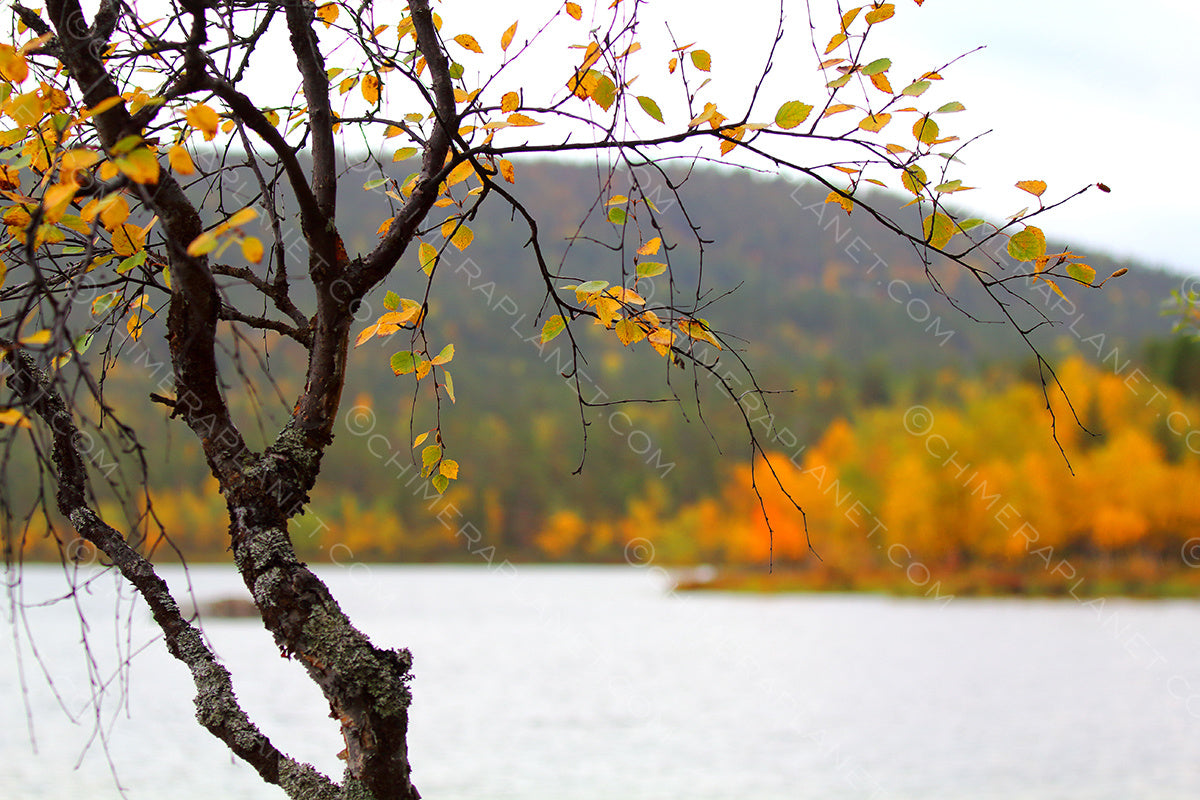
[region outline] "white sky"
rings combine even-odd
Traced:
[[[896,0],[897,16],[876,29],[872,57],[887,56],[894,62],[889,74],[895,89],[980,44],[987,47],[954,65],[926,96],[932,108],[947,100],[960,100],[968,111],[939,118],[943,134],[969,135],[993,131],[962,154],[964,183],[981,189],[956,195],[960,206],[996,220],[1037,201],[1012,187],[1017,179],[1040,179],[1048,182],[1047,203],[1100,180],[1114,190],[1106,195],[1094,190],[1037,222],[1050,238],[1200,274],[1200,159],[1192,154],[1200,127],[1200,105],[1193,51],[1200,43],[1200,3],[1169,0],[928,0],[919,9],[912,0]],[[703,93],[733,117],[745,105],[775,29],[779,0],[706,1],[654,0],[644,5],[636,93],[654,95],[669,118],[678,87],[667,83],[661,48],[655,46],[666,19],[680,43],[694,42],[713,53],[713,84]],[[446,0],[435,7],[445,20],[444,38],[468,31],[484,46],[485,58],[461,52],[469,76],[498,54],[500,32],[519,17],[518,44],[561,6],[561,0],[526,0],[518,4],[479,0]],[[787,34],[754,118],[767,122],[784,99],[823,103],[809,37],[808,12],[804,0],[785,0]],[[495,89],[525,88],[527,98],[536,83],[560,91],[567,75],[563,62],[578,61],[578,51],[564,51],[570,41],[585,41],[593,9],[582,0],[584,21],[558,20],[563,37],[546,39],[522,71],[507,71]],[[399,20],[402,3],[375,2],[378,22]],[[817,19],[817,37],[823,46],[832,32],[832,17]],[[811,0],[815,14],[831,14],[835,0]],[[906,114],[891,124],[905,126],[897,141],[911,140]],[[327,64],[353,68],[333,54]],[[657,132],[649,120],[640,133]],[[516,129],[525,137],[538,129]]]

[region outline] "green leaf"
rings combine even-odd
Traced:
[[[426,275],[430,275],[437,261],[437,248],[428,243],[422,242],[419,247],[418,256],[420,267]]]
[[[969,218],[958,223],[958,227],[961,231],[965,232],[981,225],[985,224],[985,220],[978,218]]]
[[[813,109],[812,105],[793,100],[784,103],[777,112],[775,119],[776,124],[780,127],[786,129],[794,128],[804,122]]]
[[[962,181],[958,179],[939,184],[935,187],[935,191],[940,192],[953,192],[961,188]]]
[[[862,71],[864,74],[869,76],[884,72],[893,64],[888,58],[879,58],[869,63]]]
[[[656,276],[664,273],[667,269],[667,264],[658,262],[642,262],[637,265],[636,272],[638,278],[647,278]]]
[[[452,403],[456,402],[455,392],[452,377],[448,371],[443,371],[444,379],[444,388],[448,396]]]
[[[625,210],[619,207],[614,206],[609,208],[608,215],[608,220],[615,225],[624,225],[627,219],[627,214]]]
[[[449,71],[450,77],[455,80],[461,79],[464,73],[464,66],[455,62],[450,63]]]
[[[440,366],[450,362],[454,358],[455,348],[453,344],[447,344],[431,362],[434,366]]]
[[[711,67],[711,58],[709,53],[704,50],[693,50],[690,55],[692,62],[697,69],[706,72],[710,71]]]
[[[1096,270],[1087,264],[1071,262],[1067,265],[1066,272],[1068,276],[1082,283],[1089,285],[1093,285],[1096,275]]]
[[[73,345],[75,352],[81,355],[87,352],[93,340],[93,334],[89,332],[77,338]]]
[[[434,444],[423,447],[421,458],[424,466],[429,467],[438,462],[442,455],[442,448],[438,445]]]
[[[400,306],[401,300],[400,296],[391,290],[388,290],[385,295],[383,302],[385,309],[389,311],[394,311]]]
[[[396,151],[393,156],[393,162],[403,161],[417,154],[417,148],[413,147],[404,147],[406,148],[401,148]]]
[[[617,88],[612,79],[602,73],[601,72],[595,86],[590,95],[590,98],[607,111],[615,101],[617,94]]]
[[[1044,234],[1040,229],[1034,226],[1028,226],[1023,230],[1011,236],[1007,248],[1008,255],[1021,262],[1033,261],[1046,254],[1046,242]]]
[[[951,101],[938,108],[936,113],[951,113],[963,111],[965,110],[965,106],[957,101]]]
[[[371,190],[380,187],[388,182],[389,178],[385,177],[381,177],[367,181],[363,185],[363,190]]]
[[[602,291],[610,285],[608,281],[602,280],[593,280],[580,284],[574,288],[576,293],[586,295]]]
[[[901,94],[907,96],[918,97],[931,87],[931,82],[927,80],[921,80],[911,84],[902,90]]]
[[[664,122],[662,113],[656,102],[651,98],[647,96],[638,96],[637,99],[643,111],[660,123]]]
[[[148,251],[142,250],[126,258],[119,263],[117,267],[117,273],[122,274],[134,268],[142,266],[145,262],[148,255]]]
[[[927,114],[914,123],[913,130],[914,137],[924,144],[931,144],[938,139],[939,133],[939,128],[936,122],[931,119]]]
[[[846,85],[851,79],[853,73],[848,73],[828,83],[826,88],[840,88]]]
[[[915,195],[920,195],[926,184],[926,172],[918,165],[914,164],[905,168],[904,174],[902,177],[902,183],[906,189]]]
[[[953,222],[947,215],[935,212],[926,217],[923,221],[923,235],[932,247],[939,249],[943,248],[948,244],[955,232],[955,227]]]
[[[431,485],[440,493],[444,493],[449,484],[449,479],[443,474],[439,473],[431,478]]]
[[[390,359],[390,365],[395,375],[404,375],[414,372],[416,367],[416,360],[412,351],[400,351],[392,355]]]
[[[541,343],[545,344],[555,338],[565,330],[566,324],[564,318],[560,315],[556,314],[548,319],[543,326],[541,336]]]

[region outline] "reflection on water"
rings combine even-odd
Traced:
[[[628,568],[518,567],[514,575],[475,567],[364,567],[322,570],[353,619],[380,643],[412,648],[416,660],[410,745],[416,785],[429,800],[746,798],[750,800],[873,798],[970,800],[976,798],[1169,800],[1200,797],[1200,607],[1192,602],[956,600],[948,604],[867,596],[670,595],[652,573]],[[142,647],[154,634],[147,612],[103,578],[68,601],[23,612],[41,657],[76,725],[61,710],[19,628],[26,693],[38,753],[32,753],[11,624],[1,644],[0,798],[118,797],[100,739],[82,751],[97,727],[130,798],[280,798],[192,720],[190,676],[157,642],[137,654],[127,675],[113,674],[118,655]],[[278,745],[336,775],[342,743],[319,695],[296,664],[283,660],[256,620],[220,619],[205,624],[249,713]],[[245,592],[229,569],[205,566],[191,571],[198,600]],[[79,645],[83,633],[75,605],[83,609],[106,698],[100,718],[86,708],[92,685]],[[23,590],[26,605],[65,590],[60,569],[27,568]]]

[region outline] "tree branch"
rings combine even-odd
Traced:
[[[128,544],[123,536],[100,518],[87,502],[87,466],[77,446],[81,435],[67,406],[49,377],[27,352],[17,349],[15,343],[4,341],[5,359],[12,371],[8,381],[19,400],[48,426],[52,436],[52,460],[56,471],[57,507],[82,537],[106,554],[147,603],[171,654],[190,669],[197,692],[195,700],[198,721],[240,758],[252,766],[264,780],[291,793],[306,789],[321,797],[336,797],[337,786],[309,765],[301,764],[283,753],[252,722],[238,703],[229,673],[208,646],[199,630],[184,618],[166,583],[156,573],[152,564]]]

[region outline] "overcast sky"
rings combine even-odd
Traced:
[[[1200,44],[1200,4],[1176,0],[928,0],[918,9],[912,0],[896,0],[898,14],[878,30],[875,54],[893,58],[892,84],[900,84],[977,46],[987,46],[949,69],[939,90],[967,105],[967,112],[944,118],[943,130],[962,135],[993,131],[963,154],[966,183],[982,189],[957,195],[958,201],[990,216],[1008,216],[1031,200],[1011,186],[1018,179],[1042,179],[1050,185],[1046,198],[1055,199],[1098,180],[1113,188],[1107,196],[1094,190],[1039,223],[1051,237],[1200,274],[1200,162],[1194,154],[1200,122],[1194,49]],[[647,4],[647,22],[639,38],[648,42],[658,27],[653,16],[666,17],[680,42],[696,41],[713,54],[714,98],[744,99],[753,71],[761,67],[779,5],[771,0],[742,0],[738,3],[659,0]],[[493,51],[500,31],[520,15],[519,40],[558,6],[557,0],[528,0],[520,4],[451,0],[438,7],[449,26],[443,34],[468,29]],[[788,32],[767,99],[806,99],[813,61],[805,2],[785,1]],[[834,0],[811,0],[815,11],[832,9]],[[643,73],[637,90],[646,92],[656,77]],[[826,41],[830,31],[818,19],[819,37]],[[764,113],[778,106],[762,103]]]

